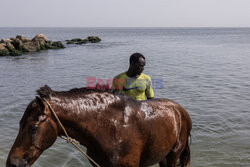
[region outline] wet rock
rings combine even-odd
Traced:
[[[96,43],[101,41],[101,39],[97,36],[89,36],[87,39],[92,43]]]
[[[14,56],[18,56],[22,54],[22,52],[16,49],[11,43],[12,42],[7,42],[6,45],[7,50],[8,48],[9,54],[9,55]]]
[[[101,41],[101,39],[97,36],[90,36],[85,39],[77,38],[76,38],[69,40],[64,41],[67,43],[65,44],[79,44],[77,45],[85,44],[89,42],[92,43],[96,43]]]
[[[40,50],[46,50],[47,49],[46,46],[46,41],[43,41],[39,42],[40,46]]]
[[[89,41],[87,39],[83,39],[83,40],[76,42],[76,44],[81,44],[79,45],[84,44],[85,44]]]
[[[45,35],[41,34],[37,34],[32,40],[33,41],[40,41],[38,42],[45,41],[49,41],[47,37]]]
[[[6,44],[2,43],[0,43],[0,50],[6,50],[7,48],[6,49]]]
[[[16,38],[17,39],[21,40],[23,42],[27,42],[31,40],[22,35],[17,35]]]
[[[20,50],[20,46],[21,46],[23,42],[19,39],[17,38],[13,38],[11,43],[16,49]]]
[[[42,50],[40,49],[40,45],[38,41],[29,41],[24,43],[20,46],[20,50],[23,52],[34,52]]]
[[[6,45],[7,42],[11,42],[11,40],[7,38],[2,38],[4,39],[1,39],[0,43],[5,43]]]
[[[9,52],[7,48],[6,49],[6,44],[4,43],[0,43],[0,56],[5,56],[9,55]]]
[[[57,42],[52,42],[52,49],[56,49],[65,48],[65,47],[62,43],[61,41],[55,41]]]
[[[6,56],[10,55],[9,51],[7,50],[0,50],[0,56]]]
[[[65,47],[62,42],[58,41],[54,42],[48,40],[47,37],[42,34],[38,34],[31,40],[29,39],[24,36],[20,35],[18,35],[14,38],[9,38],[11,39],[5,38],[3,38],[0,42],[0,56],[4,56],[8,55],[15,56],[21,55],[22,53],[31,52],[36,52],[42,50],[52,49],[56,49],[65,48]]]
[[[79,42],[83,39],[79,38],[75,38],[70,41],[77,42]]]
[[[70,40],[66,40],[66,44],[73,44],[76,43]]]

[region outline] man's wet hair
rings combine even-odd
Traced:
[[[139,62],[139,58],[143,58],[145,61],[145,57],[140,53],[135,53],[131,55],[130,58],[130,62],[129,60],[130,64]]]

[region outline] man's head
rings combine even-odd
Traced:
[[[137,76],[141,74],[143,72],[144,68],[144,67],[146,64],[145,58],[142,54],[138,53],[135,53],[131,55],[130,58],[130,64],[129,71],[131,71],[133,75]]]

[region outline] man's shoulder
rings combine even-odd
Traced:
[[[122,72],[124,73],[121,73],[115,76],[114,79],[116,79],[125,78],[126,76],[126,72]]]
[[[146,74],[142,73],[141,72],[140,78],[150,80],[151,82],[151,77]]]

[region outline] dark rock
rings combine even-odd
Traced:
[[[7,42],[6,45],[7,50],[8,48],[9,54],[9,55],[14,56],[18,56],[22,54],[22,52],[16,49],[15,48],[10,42]]]
[[[65,48],[65,47],[62,43],[61,41],[57,41],[52,43],[53,49],[56,49]]]
[[[97,36],[89,36],[87,39],[92,43],[96,43],[101,41],[101,39]]]
[[[97,36],[88,36],[90,37],[85,38],[87,39],[75,38],[71,40],[67,40],[65,41],[67,45],[68,44],[81,44],[79,45],[84,44],[85,44],[89,42],[94,43],[100,42],[102,40]]]
[[[0,56],[6,56],[10,55],[9,51],[7,50],[0,50]]]
[[[16,49],[20,50],[20,46],[21,46],[23,42],[19,39],[17,38],[13,38],[11,43]]]
[[[52,45],[52,41],[48,41],[46,42],[45,43],[45,48],[48,49],[53,49]]]
[[[70,40],[66,40],[66,44],[73,44],[76,43]]]
[[[6,44],[2,43],[0,43],[0,56],[5,56],[9,55],[9,52],[7,48],[6,49]]]
[[[83,39],[79,38],[75,38],[70,41],[77,42],[79,42]]]
[[[83,39],[83,40],[77,42],[74,44],[85,44],[89,41],[87,39]]]
[[[22,35],[17,35],[16,38],[17,39],[21,40],[23,42],[27,42],[31,40]]]
[[[40,43],[39,41],[40,47],[41,50],[46,50],[47,49],[45,45],[46,45],[46,41],[41,41]]]
[[[23,53],[21,51],[14,49],[16,50],[12,50],[9,54],[11,56],[19,56]]]

